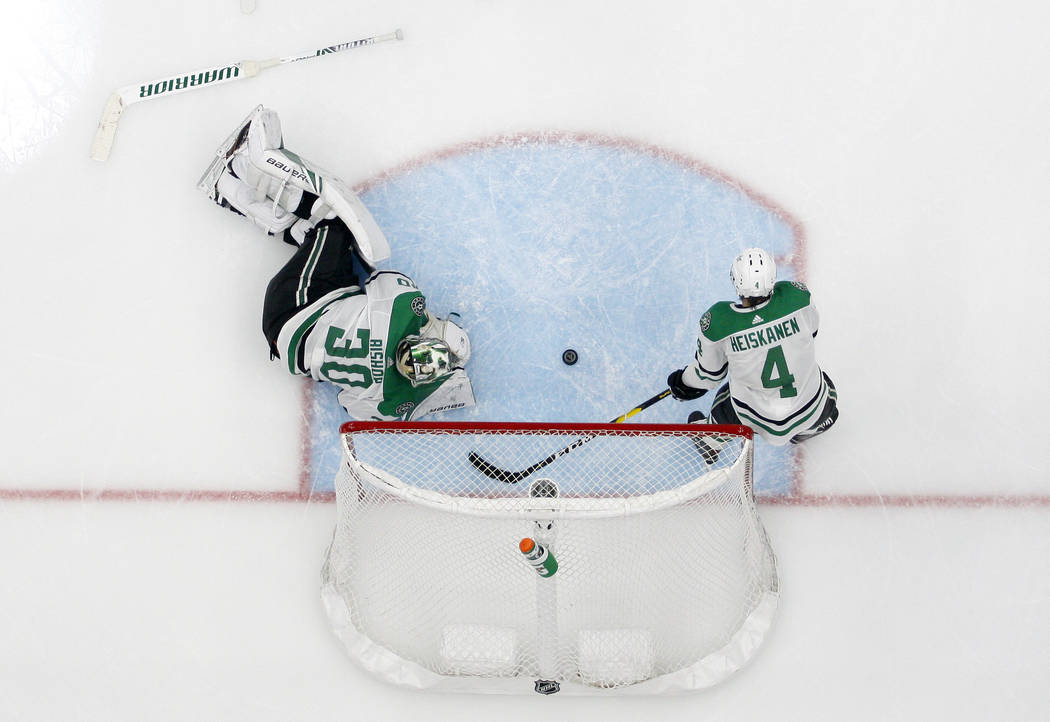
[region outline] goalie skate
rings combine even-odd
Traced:
[[[235,153],[247,140],[248,133],[252,120],[264,108],[261,104],[256,106],[215,151],[215,155],[198,182],[197,187],[215,203],[222,205],[221,195],[217,187],[218,180],[228,168],[228,164]]]

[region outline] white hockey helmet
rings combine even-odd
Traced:
[[[761,248],[751,248],[745,250],[736,257],[732,263],[730,276],[739,297],[761,298],[771,296],[776,280],[776,270],[774,261],[771,255]]]
[[[405,337],[399,342],[395,352],[395,364],[398,371],[415,386],[433,381],[453,372],[453,355],[447,343],[440,339],[412,335]]]

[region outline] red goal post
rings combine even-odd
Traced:
[[[322,572],[322,596],[333,628],[352,656],[369,671],[389,681],[411,687],[480,692],[654,693],[711,687],[742,666],[759,647],[774,618],[780,592],[775,559],[753,498],[753,438],[746,426],[458,422],[349,422],[340,428],[344,459],[335,481],[338,520]],[[697,447],[697,439],[721,449],[711,465]],[[527,549],[548,559],[543,571],[522,554]]]

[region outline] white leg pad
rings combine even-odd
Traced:
[[[215,187],[221,199],[225,199],[227,203],[269,234],[277,234],[292,226],[298,219],[291,213],[264,197],[262,201],[256,200],[256,188],[226,172],[219,178]]]
[[[317,208],[314,213],[318,218],[328,216],[333,212],[343,221],[353,234],[360,253],[365,262],[371,266],[390,257],[390,248],[385,236],[371,214],[358,197],[342,180],[323,169],[310,163],[286,149],[258,149],[249,144],[249,157],[253,166],[281,182],[282,186],[298,188],[318,195],[325,206]]]
[[[339,178],[284,148],[280,121],[276,112],[258,105],[220,146],[197,186],[219,205],[224,197],[238,210],[251,218],[261,227],[283,231],[297,220],[288,213],[298,207],[304,190],[320,197],[311,212],[308,229],[324,218],[337,215],[353,233],[361,257],[371,267],[390,257],[389,244],[371,214],[353,191]],[[252,191],[251,200],[244,196],[242,188],[235,188],[222,176],[229,173],[230,168]],[[220,182],[231,192],[236,192],[236,201],[219,189]],[[261,208],[268,198],[272,206],[268,212]],[[304,223],[296,226],[301,235]]]
[[[260,172],[251,162],[245,153],[238,152],[231,161],[230,167],[236,176],[255,189],[255,202],[261,202],[268,198],[287,211],[293,211],[298,205],[302,197],[303,190],[289,186],[267,174]]]
[[[360,254],[369,265],[374,267],[377,262],[385,260],[390,257],[390,248],[385,236],[371,214],[355,193],[338,178],[330,177],[323,187],[321,197],[343,221],[354,235]]]

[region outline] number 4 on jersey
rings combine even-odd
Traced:
[[[795,378],[789,371],[783,349],[779,344],[770,348],[766,356],[762,371],[761,379],[764,387],[768,389],[780,388],[780,398],[787,398],[797,396],[797,390],[793,384]]]

